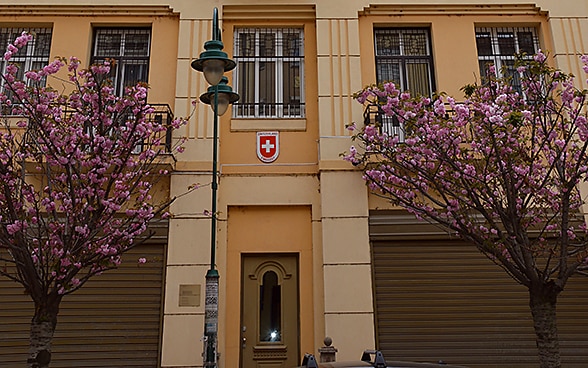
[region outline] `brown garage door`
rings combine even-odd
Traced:
[[[382,217],[372,212],[371,225],[378,346],[389,359],[423,360],[430,361],[443,360],[448,363],[461,364],[473,367],[536,367],[538,363],[526,288],[515,283],[506,273],[471,246],[441,233],[437,229],[411,224],[390,216]],[[567,367],[585,367],[588,359],[588,280],[579,277],[572,280],[560,298],[558,305],[559,324],[563,365]]]
[[[144,244],[125,254],[120,268],[106,272],[92,279],[79,291],[65,297],[62,302],[53,345],[52,368],[69,367],[158,367],[160,342],[162,293],[165,246],[161,244]],[[33,311],[32,302],[23,293],[20,285],[2,278],[0,282],[0,367],[26,367],[29,332],[29,324]],[[138,257],[146,257],[150,262],[138,266]]]

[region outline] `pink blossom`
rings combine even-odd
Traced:
[[[36,81],[40,81],[42,77],[38,72],[34,71],[29,71],[25,73],[25,77],[28,79]]]
[[[546,56],[545,55],[542,51],[543,50],[539,50],[534,56],[534,60],[538,62],[544,62],[546,60]]]
[[[496,74],[496,69],[495,65],[491,65],[488,67],[488,71],[487,71],[489,76],[495,76]]]
[[[9,234],[12,235],[13,235],[18,232],[22,229],[22,226],[17,221],[17,223],[6,225],[6,229]]]
[[[18,36],[14,42],[14,45],[19,48],[20,48],[24,47],[27,43],[33,40],[33,36],[27,32],[25,31],[23,31],[19,37]]]

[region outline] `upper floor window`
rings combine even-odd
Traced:
[[[148,73],[150,52],[151,32],[150,28],[97,28],[94,33],[94,37],[91,63],[101,63],[108,59],[114,61],[110,74],[117,94],[121,95],[124,91],[125,87],[133,86],[140,82],[147,82],[148,78]]]
[[[37,70],[41,69],[49,63],[52,32],[52,28],[16,28],[0,27],[0,45],[1,51],[0,55],[4,54],[9,43],[11,43],[24,32],[27,32],[33,36],[33,40],[15,54],[8,63],[4,59],[0,59],[0,71],[3,75],[6,71],[6,67],[9,63],[14,64],[18,67],[18,79],[24,79],[24,72],[31,70]]]
[[[234,117],[243,118],[303,118],[305,114],[304,79],[304,41],[303,30],[298,28],[237,28],[235,32],[234,51],[234,58],[237,63],[237,68],[234,73],[234,81],[235,87],[240,96],[239,102],[234,104],[233,111]]]
[[[378,83],[393,82],[401,90],[410,92],[412,95],[431,96],[435,89],[430,34],[429,30],[425,28],[387,28],[374,30],[375,48],[376,78]],[[404,125],[396,116],[389,116],[378,110],[376,114],[376,121],[382,133],[398,136],[400,141],[404,141],[405,134]],[[366,109],[366,119],[370,120],[373,106]]]
[[[375,48],[376,76],[378,83],[392,81],[402,90],[407,91],[414,95],[431,96],[435,88],[433,75],[433,62],[431,50],[430,31],[425,28],[387,28],[374,30]]]
[[[487,76],[487,72],[489,65],[494,65],[498,76],[504,76],[512,78],[512,85],[516,88],[520,88],[520,80],[519,75],[514,66],[515,60],[515,54],[526,54],[530,57],[539,50],[539,44],[536,29],[527,27],[480,27],[475,29],[480,74],[483,80]]]
[[[32,70],[40,70],[49,63],[50,50],[51,46],[52,28],[5,27],[0,27],[0,55],[3,55],[9,44],[14,42],[23,32],[27,32],[33,36],[33,39],[29,42],[15,54],[12,57],[8,62],[4,58],[0,58],[0,73],[6,74],[6,67],[10,64],[14,64],[17,68],[17,79],[26,81],[25,72]],[[12,103],[7,105],[3,104],[0,108],[0,113],[6,115],[17,113],[13,108],[17,105],[15,100]],[[12,93],[8,88],[4,88],[4,79],[0,77],[0,87],[2,87],[4,93],[10,97]],[[44,77],[40,82],[40,86],[44,86],[46,82]],[[31,85],[31,80],[26,82]]]

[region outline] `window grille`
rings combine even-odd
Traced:
[[[111,69],[110,75],[117,94],[121,96],[124,91],[125,87],[133,86],[140,82],[147,82],[148,78],[148,74],[150,53],[151,31],[149,28],[96,28],[94,35],[93,50],[91,63],[101,63],[107,60],[112,60],[115,62]]]
[[[0,72],[4,75],[6,72],[6,68],[9,64],[13,64],[17,66],[18,70],[16,77],[20,80],[26,80],[24,73],[30,70],[40,70],[49,63],[52,32],[51,28],[4,27],[3,27],[0,27],[0,55],[3,55],[9,44],[14,42],[24,31],[30,33],[33,37],[32,41],[28,42],[26,46],[20,49],[17,53],[12,56],[11,60],[7,62],[2,57],[0,60]],[[6,106],[2,106],[2,113],[8,115],[12,114],[13,109]],[[40,81],[40,85],[44,86],[46,82],[45,77]],[[0,78],[0,86],[3,90],[4,80]],[[33,81],[26,81],[29,85]],[[3,91],[9,95],[10,91]]]
[[[423,28],[388,28],[374,30],[376,74],[377,83],[394,82],[399,90],[410,92],[414,96],[431,96],[435,88],[433,69],[433,62],[429,29]],[[376,124],[382,133],[392,136],[398,136],[399,142],[404,142],[405,134],[404,124],[395,116],[388,116],[376,105],[371,105],[366,107],[364,114],[366,124]]]
[[[433,74],[433,63],[429,30],[424,28],[407,29],[403,28],[388,28],[374,30],[375,47],[376,77],[378,83],[391,81],[395,83],[400,90],[408,91],[415,95],[431,96],[435,88]]]
[[[24,32],[28,32],[33,36],[33,40],[15,54],[13,56],[9,63],[16,64],[19,69],[18,75],[19,79],[24,78],[24,73],[29,70],[37,70],[41,69],[48,64],[49,60],[52,32],[52,28],[6,28],[0,27],[0,45],[2,54],[6,51],[8,44],[11,43]],[[8,62],[1,58],[0,63],[2,67],[2,73],[5,73]]]
[[[512,85],[515,89],[520,89],[520,75],[516,71],[514,66],[515,60],[515,54],[523,54],[530,57],[539,50],[539,44],[536,29],[531,27],[480,27],[475,29],[480,75],[484,81],[487,77],[487,73],[489,65],[494,65],[498,76],[511,77]]]
[[[235,33],[235,39],[234,58],[237,63],[237,68],[234,73],[235,87],[240,96],[239,102],[233,105],[233,116],[241,118],[303,118],[305,114],[304,81],[304,38],[302,29],[292,28],[236,28]]]

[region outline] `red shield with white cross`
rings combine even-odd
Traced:
[[[257,155],[259,159],[263,162],[268,163],[272,162],[276,160],[279,154],[279,134],[276,130],[276,132],[257,132]]]

